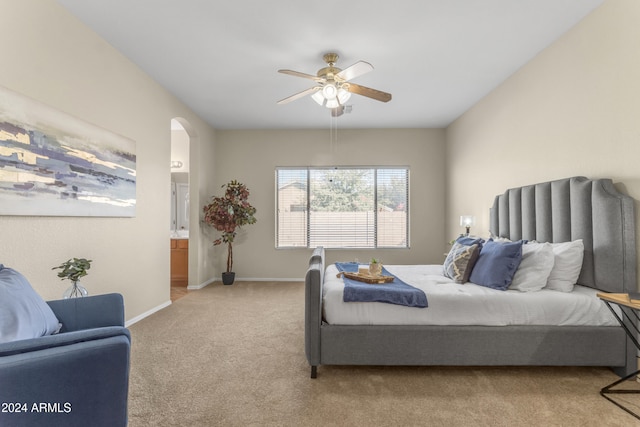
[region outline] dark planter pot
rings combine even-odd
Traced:
[[[233,272],[223,272],[222,275],[222,281],[224,285],[231,285],[234,283],[235,277],[235,273]]]

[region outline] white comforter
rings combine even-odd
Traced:
[[[501,326],[505,325],[618,326],[617,321],[603,302],[596,297],[597,290],[575,285],[574,292],[568,293],[544,289],[537,292],[499,291],[469,283],[458,284],[443,276],[441,265],[384,265],[388,271],[405,282],[424,291],[428,300],[428,308],[416,308],[376,302],[343,302],[344,281],[336,276],[338,271],[334,263],[327,267],[324,279],[323,298],[324,319],[330,324],[359,325],[366,324],[389,325],[472,325]]]

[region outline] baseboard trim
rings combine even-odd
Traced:
[[[165,302],[129,320],[125,322],[125,327],[129,327],[134,324],[155,313],[171,305],[171,301],[169,300]]]
[[[237,277],[236,276],[235,281],[255,281],[276,282],[302,282],[306,279],[302,278],[261,278],[241,277]]]
[[[188,285],[187,288],[189,290],[198,290],[203,288],[216,281],[214,280],[216,279],[211,279],[198,285]]]
[[[240,277],[236,277],[235,282],[245,281],[270,282],[304,282],[305,278],[262,278]],[[222,283],[221,279],[211,279],[199,285],[190,285],[186,288],[189,290],[198,290],[203,288],[213,283]]]

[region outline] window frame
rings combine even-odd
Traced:
[[[312,196],[311,187],[312,171],[347,170],[373,170],[373,194],[374,212],[373,238],[374,242],[372,246],[338,246],[324,245],[325,248],[336,249],[410,249],[410,166],[391,165],[383,166],[299,166],[275,167],[275,249],[296,249],[303,248],[307,249],[316,247],[310,245],[311,239],[311,216],[312,212],[310,208]],[[379,245],[379,208],[378,204],[379,186],[379,174],[380,170],[398,170],[404,172],[405,192],[404,223],[404,245]],[[282,171],[297,171],[304,172],[306,180],[305,184],[305,229],[304,244],[296,245],[281,245],[280,226],[281,221],[280,216],[281,211],[280,182],[279,178]]]

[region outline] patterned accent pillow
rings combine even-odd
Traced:
[[[464,283],[468,282],[469,277],[477,259],[479,254],[479,244],[473,244],[468,246],[457,242],[455,242],[446,258],[443,266],[444,274],[447,277],[452,279],[457,283]]]

